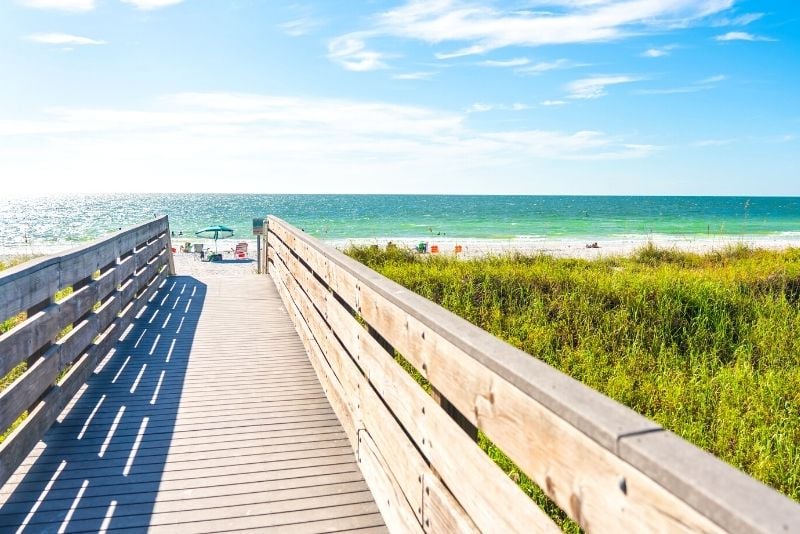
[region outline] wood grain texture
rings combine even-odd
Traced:
[[[153,264],[140,266],[114,297],[139,294],[138,305],[124,307],[95,345],[106,350],[99,364],[85,363],[89,353],[80,358],[70,373],[90,371],[84,388],[59,415],[57,421],[0,490],[0,530],[25,523],[27,531],[98,531],[106,520],[111,531],[202,532],[239,530],[311,532],[356,529],[385,532],[384,522],[360,472],[346,429],[340,424],[323,391],[307,353],[272,280],[266,276],[167,276],[170,260],[165,250]],[[138,283],[155,273],[157,278],[142,293]]]
[[[163,247],[168,241],[168,222],[166,216],[141,225],[126,229],[94,241],[73,250],[39,259],[11,268],[0,273],[0,321],[13,316],[50,297],[58,290],[85,278],[117,258],[134,249],[136,245],[158,237]]]
[[[74,292],[61,302],[54,303],[51,296],[29,310],[28,319],[0,337],[0,375],[5,374],[22,360],[29,362],[26,371],[0,393],[0,431],[4,431],[26,411],[30,412],[28,419],[8,436],[0,447],[0,483],[4,482],[26,456],[85,380],[96,364],[108,351],[130,319],[119,313],[123,308],[138,309],[163,278],[163,267],[167,260],[165,245],[168,232],[163,220],[156,220],[72,251],[23,266],[0,279],[2,289],[13,293],[37,283],[48,289],[52,287],[62,288],[65,280],[74,285]],[[119,240],[127,236],[141,237],[147,231],[147,244],[130,253],[129,260],[142,266],[141,270],[122,279],[123,272],[116,269],[119,258]],[[61,384],[56,384],[56,378],[83,354],[89,354],[66,374]],[[65,327],[72,328],[62,339],[55,339]],[[21,302],[35,297],[19,295]],[[38,297],[39,285],[30,289]],[[48,281],[40,278],[46,274],[51,277]],[[117,289],[124,280],[126,286]]]
[[[350,353],[363,369],[363,351],[375,350],[367,336],[342,323],[346,316],[337,317],[333,301],[343,301],[408,360],[469,422],[477,426],[547,492],[555,502],[588,531],[694,530],[709,531],[722,530],[791,531],[800,527],[800,506],[676,437],[664,440],[669,434],[652,422],[501,341],[421,297],[392,282],[276,218],[270,216],[267,257],[276,266],[285,258],[288,265],[294,255],[298,261],[291,271],[344,347],[352,347],[355,338],[363,347]],[[305,275],[298,265],[310,271]]]
[[[312,274],[286,255],[298,276],[305,275],[299,284],[280,257],[289,251],[279,247],[275,270],[292,297],[340,380],[351,405],[356,424],[381,443],[381,450],[372,450],[369,465],[365,467],[365,475],[370,482],[369,469],[381,469],[381,475],[392,483],[380,491],[390,498],[386,504],[377,498],[385,518],[388,511],[401,510],[405,500],[410,502],[422,517],[422,481],[425,476],[432,481],[434,471],[452,491],[463,508],[439,509],[438,516],[452,515],[454,519],[446,524],[468,524],[473,521],[484,531],[498,529],[504,532],[539,531],[544,532],[557,530],[547,516],[505,476],[458,425],[391,357],[335,299],[328,299],[316,306],[303,288],[318,285]],[[427,517],[422,522],[440,532],[446,530],[432,523],[433,517]],[[402,426],[393,431],[386,426],[395,418]],[[309,292],[321,296],[326,294],[320,285]],[[349,347],[342,347],[339,337],[350,340]],[[332,330],[326,325],[323,316],[337,326]],[[364,351],[359,341],[372,340]],[[359,456],[365,438],[360,433]],[[419,461],[417,449],[424,455],[424,461]],[[358,365],[349,355],[358,354]],[[448,499],[439,499],[436,504],[446,503]],[[391,465],[382,458],[391,458]]]

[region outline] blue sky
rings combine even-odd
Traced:
[[[4,0],[0,5],[0,170],[5,192],[13,195],[71,192],[142,191],[430,193],[800,195],[800,2],[728,0],[565,0],[500,2],[459,0],[280,3],[254,0]]]

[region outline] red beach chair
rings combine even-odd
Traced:
[[[247,257],[247,251],[248,245],[245,241],[237,244],[234,253],[234,258],[239,259],[243,259]]]

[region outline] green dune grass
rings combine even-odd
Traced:
[[[442,257],[428,258],[400,249],[350,248],[345,252],[377,271],[655,421],[679,435],[796,500],[800,500],[800,249],[776,252],[737,247],[704,255],[685,253],[648,246],[629,258],[585,260],[522,255],[463,260]],[[518,479],[514,466],[488,442],[482,445],[504,469]]]

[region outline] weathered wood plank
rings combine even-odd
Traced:
[[[73,323],[89,311],[96,302],[105,300],[116,287],[133,272],[132,266],[135,261],[142,261],[144,265],[163,248],[167,238],[165,233],[148,247],[125,262],[126,269],[121,271],[115,268],[106,271],[96,280],[92,280],[59,303],[50,305],[0,337],[0,376],[7,374],[13,367],[50,341],[66,326]],[[62,287],[60,281],[55,281],[50,285]],[[49,291],[53,288],[44,283],[43,287]],[[3,288],[4,291],[12,288]],[[57,274],[54,270],[53,277]]]
[[[292,481],[287,479],[282,486],[266,484],[258,486],[252,483],[228,488],[202,488],[206,491],[194,491],[191,500],[165,492],[151,512],[152,505],[147,499],[147,495],[131,495],[131,499],[126,499],[125,514],[144,515],[149,513],[162,513],[188,511],[203,508],[215,508],[248,504],[257,504],[263,501],[281,501],[305,498],[324,497],[368,490],[363,480],[352,480],[353,474],[348,472],[347,476],[316,477],[311,480]],[[39,525],[63,521],[63,511],[69,509],[72,501],[65,499],[58,502],[48,501],[37,515],[31,525]],[[86,498],[81,501],[81,519],[104,518],[107,510],[107,496]],[[0,518],[0,526],[8,527],[17,526],[27,512],[26,506],[17,506],[5,510],[9,515]],[[16,517],[10,515],[13,509],[19,510]]]
[[[0,393],[0,428],[4,429],[9,427],[20,415],[34,404],[48,388],[54,385],[57,375],[66,364],[70,363],[81,354],[91,343],[93,338],[96,334],[96,321],[86,320],[57,342],[20,377]]]
[[[546,423],[557,425],[562,421],[511,386],[487,372],[484,367],[470,360],[453,361],[452,351],[443,351],[440,346],[425,344],[424,327],[415,329],[407,325],[408,337],[418,341],[401,349],[435,384],[443,384],[461,406],[470,406],[468,413],[483,415],[479,410],[484,399],[492,399],[494,404],[489,406],[492,411],[478,420],[485,431],[538,482],[547,490],[549,495],[585,528],[589,525],[616,528],[637,524],[641,527],[654,523],[660,513],[662,522],[673,523],[672,517],[679,512],[684,521],[691,525],[690,517],[700,528],[711,530],[713,526],[677,499],[664,495],[659,486],[650,484],[633,469],[608,454],[580,433],[573,432],[568,443],[579,450],[567,461],[540,462],[542,457],[558,459],[558,449],[563,456],[565,436],[545,435],[533,438],[509,426],[508,422],[516,421],[525,429],[525,422],[548,431]],[[371,305],[375,297],[362,288],[360,293],[361,315],[380,331],[394,333],[399,329],[380,320],[388,314],[374,316],[368,312],[379,307]],[[628,472],[628,486],[636,484],[640,490],[632,495],[641,497],[641,504],[618,490],[619,472]],[[603,470],[594,469],[594,476],[588,479],[595,484],[581,484],[581,499],[576,499],[573,488],[587,476],[574,466],[603,465]],[[400,408],[407,407],[406,394],[400,396],[396,405]],[[625,511],[633,520],[621,514],[607,514],[609,508]],[[398,391],[395,383],[384,390],[389,394]],[[372,377],[384,377],[386,369],[379,369]],[[380,346],[373,341],[367,350],[378,351]],[[370,336],[360,336],[361,345],[370,342]],[[407,414],[406,422],[415,422],[414,414]],[[488,393],[476,396],[473,392],[482,390]],[[407,318],[406,325],[413,324],[413,318]],[[424,355],[424,361],[412,355]],[[445,455],[440,460],[447,461],[449,456]],[[613,499],[626,502],[614,504]],[[504,401],[510,401],[510,406],[504,406]],[[559,449],[552,448],[557,442]]]
[[[672,473],[669,462],[664,462],[668,450],[646,452],[647,446],[625,448],[633,436],[646,435],[648,440],[659,440],[660,427],[482,331],[280,221],[270,217],[269,256],[274,264],[281,255],[281,244],[290,249],[370,325],[404,355],[469,421],[478,426],[584,528],[595,530],[636,530],[659,528],[731,529],[744,523],[762,531],[782,528],[790,511],[797,515],[797,505],[753,480],[740,475],[716,459],[705,457],[693,467],[692,485]],[[736,479],[739,499],[721,500],[716,497],[719,479]],[[337,336],[346,335],[336,327]],[[684,448],[696,450],[685,442]]]
[[[347,396],[358,398],[349,404],[360,406],[360,410],[353,410],[355,417],[361,417],[361,424],[356,419],[356,426],[364,426],[368,432],[378,431],[375,422],[396,416],[436,471],[453,490],[466,511],[483,530],[498,528],[505,532],[514,532],[535,525],[538,530],[556,529],[552,523],[488,458],[456,424],[389,356],[373,339],[373,352],[361,351],[359,362],[371,382],[367,382],[355,364],[326,328],[311,301],[280,260],[275,261],[277,270],[294,301],[303,312],[305,322],[318,340],[332,368],[336,370]],[[391,455],[394,470],[401,471],[413,463],[412,457]],[[384,503],[379,498],[378,503],[386,517],[388,512],[397,508],[399,500],[389,499],[392,505],[384,509]],[[364,334],[360,339],[371,339],[352,316],[349,330],[359,330]],[[404,475],[419,479],[418,489],[425,471]],[[370,418],[371,413],[380,408],[384,411]],[[410,497],[413,501],[414,488],[407,488]],[[467,470],[461,469],[465,463],[471,467]],[[433,443],[448,445],[434,448]],[[384,406],[384,401],[389,403],[389,411]],[[390,489],[384,488],[383,493],[390,493]],[[371,466],[376,468],[380,465],[373,462]],[[353,353],[360,347],[355,344]]]
[[[115,233],[73,250],[56,255],[31,261],[4,271],[0,275],[0,321],[13,316],[52,296],[56,291],[90,275],[116,258],[121,254],[120,245],[127,246],[124,250],[132,250],[135,239],[147,240],[150,236],[160,235],[168,232],[167,219],[163,217],[142,225]]]
[[[28,417],[0,446],[0,485],[4,484],[56,419],[61,411],[67,404],[92,373],[102,357],[108,352],[119,335],[130,322],[131,315],[140,309],[165,276],[165,271],[159,271],[150,282],[144,277],[136,281],[146,289],[139,300],[131,303],[130,308],[132,314],[113,320],[112,324],[101,334],[99,339],[90,346],[89,350],[80,357],[65,376],[61,383],[51,388],[38,405],[30,412]],[[157,258],[152,265],[155,271],[164,255]]]
[[[120,503],[108,526],[115,531],[173,530],[204,531],[208,528],[305,531],[356,528],[380,529],[386,527],[358,469],[350,440],[325,397],[310,359],[270,278],[243,280],[224,278],[209,280],[171,279],[155,294],[169,270],[166,248],[149,265],[133,272],[103,304],[111,309],[120,301],[120,315],[101,307],[91,317],[112,319],[111,325],[89,348],[99,354],[115,349],[89,379],[87,388],[48,432],[45,447],[41,443],[0,490],[0,525],[17,525],[27,517],[28,530],[97,530],[108,512],[109,495]],[[43,501],[41,490],[66,459],[65,467]],[[146,431],[141,438],[141,423],[147,419]],[[126,461],[131,472],[120,475]],[[130,324],[123,341],[116,341]],[[126,296],[136,298],[125,307]],[[72,382],[70,375],[59,387]],[[68,525],[63,522],[73,508]],[[252,332],[263,333],[253,341]]]

